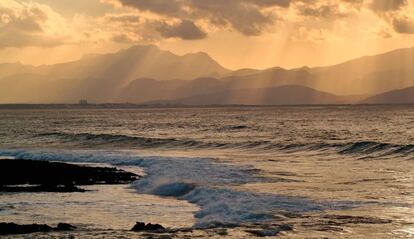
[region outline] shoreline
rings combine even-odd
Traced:
[[[74,109],[78,110],[87,109],[181,109],[214,108],[287,108],[310,107],[407,107],[414,106],[414,104],[303,104],[281,105],[201,105],[159,104],[144,104],[122,103],[105,103],[81,105],[79,104],[68,104],[64,103],[58,104],[37,104],[24,103],[20,104],[0,104],[0,110],[37,110],[35,109],[44,110],[57,110]]]

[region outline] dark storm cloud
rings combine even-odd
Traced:
[[[185,40],[197,40],[206,38],[207,34],[201,29],[191,21],[185,20],[184,20],[179,23],[171,25],[166,23],[161,23],[159,27],[157,27],[157,31],[160,32],[161,36],[165,38],[179,38]]]

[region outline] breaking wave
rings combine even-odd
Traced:
[[[285,153],[293,153],[307,151],[323,152],[327,151],[340,154],[355,154],[363,156],[409,156],[414,154],[414,144],[409,144],[405,145],[385,143],[372,141],[362,141],[339,143],[297,143],[291,144],[277,143],[269,141],[226,142],[207,142],[188,139],[164,138],[153,138],[133,136],[108,134],[72,133],[53,132],[36,135],[36,137],[49,138],[54,141],[59,140],[59,143],[64,143],[90,147],[97,146],[133,147],[139,148],[194,149],[226,149],[249,150],[272,151],[282,151]]]
[[[356,206],[356,202],[317,202],[306,198],[285,196],[274,194],[255,193],[248,191],[237,190],[237,185],[259,182],[266,182],[272,180],[255,174],[251,167],[238,166],[220,163],[212,159],[204,158],[191,158],[138,156],[132,153],[116,151],[90,151],[86,150],[44,151],[10,150],[0,150],[0,157],[13,157],[17,159],[46,160],[87,163],[107,163],[116,166],[136,166],[144,169],[146,175],[132,184],[138,193],[149,194],[165,197],[173,197],[180,200],[185,200],[198,206],[200,210],[195,214],[196,221],[195,228],[207,228],[219,226],[239,225],[250,223],[265,222],[274,218],[275,213],[281,211],[295,212],[299,213],[323,210],[345,209]]]

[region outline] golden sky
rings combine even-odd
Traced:
[[[178,54],[202,51],[206,52],[224,66],[231,69],[244,68],[264,68],[278,66],[289,68],[305,66],[331,65],[357,57],[385,52],[393,49],[414,46],[414,0],[0,0],[0,62],[14,62],[19,61],[26,64],[40,65],[75,60],[86,54],[111,52],[137,44],[154,44]]]

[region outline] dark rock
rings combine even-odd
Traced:
[[[38,232],[42,232],[61,231],[71,231],[76,229],[76,227],[72,225],[65,223],[59,223],[55,228],[45,224],[33,224],[21,225],[13,223],[0,223],[0,235],[22,234],[26,234]]]
[[[0,185],[0,192],[56,192],[60,193],[79,192],[84,192],[87,191],[74,185],[49,185],[29,186],[6,186]]]
[[[321,225],[319,226],[314,228],[314,230],[318,231],[327,232],[340,232],[344,231],[344,229],[340,227],[336,226],[325,225]]]
[[[146,224],[142,222],[137,222],[131,230],[131,231],[140,232],[144,231],[149,232],[155,232],[153,231],[159,232],[163,232],[166,230],[162,225],[158,224],[152,224],[150,223]]]
[[[59,223],[55,229],[58,231],[71,231],[76,229],[77,227],[74,226],[70,224],[64,223]]]
[[[220,229],[215,229],[214,231],[217,235],[226,236],[228,235],[228,233],[227,229],[223,228],[218,228]]]
[[[53,228],[47,225],[41,224],[20,225],[13,223],[0,223],[0,235],[17,234],[25,234],[37,232],[49,232],[53,230]]]
[[[246,230],[246,232],[258,237],[266,237],[277,236],[280,232],[287,231],[291,231],[293,230],[293,226],[288,224],[284,224],[282,225],[276,225],[271,228],[259,229]]]
[[[350,215],[323,215],[322,218],[325,219],[333,220],[335,222],[339,224],[387,224],[392,222],[391,220],[387,219],[383,219],[375,217],[352,216]]]
[[[172,237],[168,235],[142,235],[145,236],[145,239],[172,239]]]
[[[267,229],[263,229],[265,230],[247,230],[245,231],[257,237],[268,237],[275,236],[279,234],[279,231],[274,231]]]
[[[84,190],[75,186],[80,185],[109,184],[122,184],[129,183],[138,179],[138,175],[114,168],[104,167],[95,167],[55,162],[24,160],[2,159],[0,162],[0,191],[13,192],[83,192]],[[30,185],[24,187],[19,185]]]

